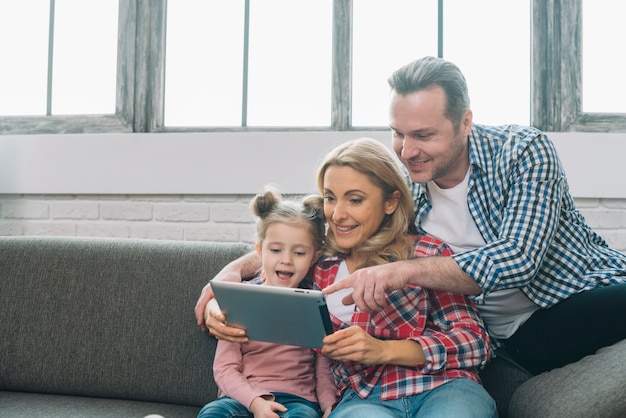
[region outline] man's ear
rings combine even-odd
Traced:
[[[462,135],[466,137],[470,134],[472,126],[473,116],[471,109],[467,109],[461,121],[461,126],[460,128],[464,135]]]
[[[399,190],[395,190],[390,198],[386,200],[385,205],[385,214],[390,215],[394,213],[397,208],[401,194]]]

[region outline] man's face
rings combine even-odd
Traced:
[[[402,162],[407,168],[413,181],[417,183],[425,183],[434,180],[440,188],[450,188],[460,183],[464,178],[469,166],[469,155],[467,138],[471,130],[472,114],[470,110],[465,113],[458,131],[456,133],[453,124],[445,115],[446,103],[446,96],[444,90],[439,87],[432,88],[404,95],[400,95],[393,91],[390,98],[390,126],[392,130],[392,147]]]

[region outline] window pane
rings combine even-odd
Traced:
[[[0,51],[2,51],[2,65],[0,65],[0,115],[46,115],[47,80],[48,32],[49,0],[22,0],[20,1],[0,1]]]
[[[113,114],[115,110],[117,47],[118,2],[107,0],[90,1],[78,0],[56,0],[55,13],[55,27],[52,102],[52,114]]]
[[[525,125],[530,124],[530,93],[531,89],[530,70],[531,65],[530,56],[530,0],[514,0],[504,2],[500,0],[445,0],[444,5],[444,41],[443,56],[458,65],[466,78],[475,122],[481,124],[496,124],[515,123]]]
[[[241,126],[243,55],[244,9],[244,0],[177,0],[168,2],[167,13],[165,106],[164,122],[166,126]]]
[[[622,2],[618,2],[606,0],[583,0],[582,47],[582,112],[626,113],[626,79],[623,72],[626,65],[626,57],[621,49],[621,40],[626,39],[626,27],[623,22],[626,11],[626,5]]]
[[[330,126],[332,54],[332,0],[267,0],[260,2],[251,0],[250,19],[248,126]]]
[[[388,126],[388,105],[389,89],[387,79],[393,71],[419,57],[427,55],[437,55],[437,1],[393,0],[355,0],[353,8],[353,61],[352,72],[353,76],[352,109],[352,126]]]

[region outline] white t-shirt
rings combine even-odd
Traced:
[[[355,304],[345,305],[342,303],[342,299],[347,295],[351,294],[354,288],[345,288],[326,296],[326,301],[329,312],[342,321],[346,323],[350,323],[355,309]],[[345,261],[342,261],[339,266],[338,272],[334,282],[336,283],[348,276],[349,272]]]
[[[429,234],[445,242],[450,246],[454,253],[458,253],[480,247],[486,244],[471,215],[467,200],[469,185],[470,167],[463,181],[452,188],[442,189],[433,181],[427,183],[427,191],[433,208],[422,218],[422,228]],[[513,335],[520,325],[526,321],[538,307],[517,288],[493,291],[484,297],[484,302],[477,305],[482,318],[488,326],[490,334],[496,338],[505,339]]]

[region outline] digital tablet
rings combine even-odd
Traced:
[[[222,281],[211,281],[211,285],[217,301],[225,315],[227,324],[245,329],[249,339],[254,340],[315,348],[321,348],[323,338],[332,332],[332,326],[324,296],[321,291],[297,288],[289,288],[246,283],[237,283]]]

